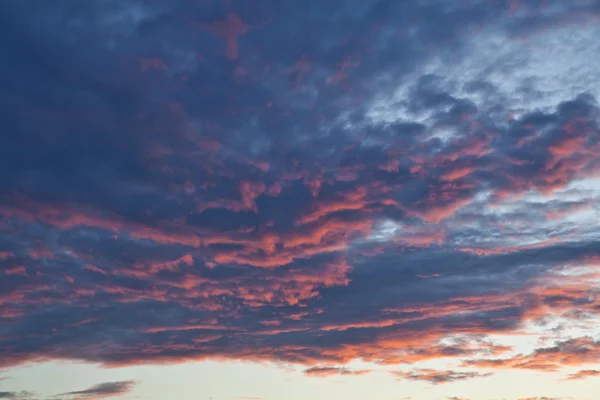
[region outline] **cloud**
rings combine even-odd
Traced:
[[[0,18],[0,68],[11,83],[1,92],[0,174],[0,368],[43,360],[77,360],[115,366],[218,359],[297,363],[310,375],[365,373],[346,369],[345,364],[358,359],[388,367],[434,360],[464,360],[466,366],[551,370],[597,362],[597,341],[565,334],[556,345],[516,356],[492,335],[517,334],[545,320],[562,319],[564,324],[590,325],[600,310],[597,290],[599,243],[595,215],[599,197],[596,180],[600,164],[597,28],[598,9],[586,1],[523,0],[513,9],[508,2],[414,1],[279,2],[261,0],[254,3],[180,0],[167,4],[126,0],[87,3],[75,8],[63,0],[48,5],[10,4]],[[401,377],[440,383],[477,377],[464,372],[424,371]],[[92,397],[129,388],[112,383],[68,395]]]
[[[399,371],[392,373],[397,376],[399,380],[404,379],[418,381],[425,381],[435,385],[450,383],[458,381],[469,380],[474,378],[491,376],[492,374],[488,373],[468,372],[461,372],[449,370],[445,371],[440,371],[429,369],[416,369],[418,370],[407,372]]]
[[[35,394],[31,392],[25,391],[21,391],[19,392],[0,392],[0,398],[5,399],[24,400],[33,399]]]
[[[548,397],[542,396],[544,397],[530,397],[517,399],[520,400],[563,400],[560,398],[552,397]]]
[[[55,395],[52,397],[61,400],[76,399],[88,399],[92,400],[99,399],[107,399],[124,395],[132,391],[136,383],[133,381],[119,381],[117,382],[111,382],[101,383],[84,390],[74,391]],[[0,392],[0,398],[6,399],[23,400],[40,400],[46,397],[30,391],[22,391],[18,392]]]
[[[581,370],[577,372],[569,375],[567,379],[568,380],[579,380],[588,378],[592,377],[596,377],[600,376],[600,371],[598,370]]]
[[[477,359],[464,361],[465,366],[484,368],[503,368],[526,369],[546,371],[555,371],[565,366],[576,366],[588,364],[597,364],[600,360],[600,342],[596,341],[590,337],[580,337],[562,341],[556,342],[554,346],[536,349],[533,353],[526,355],[519,355],[512,358],[504,359]]]
[[[367,374],[371,372],[371,370],[352,370],[344,368],[334,367],[312,367],[304,371],[304,374],[309,375],[307,376],[325,377],[333,375],[345,375],[350,376],[350,375],[354,376],[363,375]]]
[[[69,392],[58,395],[58,396],[84,399],[99,399],[110,398],[116,396],[121,396],[131,391],[135,385],[135,381],[121,381],[117,382],[111,382],[101,383],[84,390],[81,390]]]

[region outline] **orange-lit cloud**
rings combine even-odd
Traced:
[[[567,380],[579,380],[583,379],[596,377],[600,377],[600,370],[581,370],[568,376]]]

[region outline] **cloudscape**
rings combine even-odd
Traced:
[[[0,399],[26,400],[129,399],[168,400],[597,400],[600,393],[600,68],[600,1],[590,0],[4,0],[0,10]]]

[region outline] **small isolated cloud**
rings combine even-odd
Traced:
[[[109,398],[111,397],[123,395],[130,392],[134,387],[136,383],[133,381],[119,381],[117,382],[111,382],[101,383],[84,390],[74,391],[61,394],[58,396],[92,400]]]
[[[600,377],[600,370],[581,370],[568,376],[567,380],[579,380],[591,377]]]
[[[14,392],[10,391],[3,391],[5,392],[0,392],[0,399],[21,400],[34,400],[34,398],[35,394],[33,392],[25,391]]]
[[[534,397],[520,398],[517,400],[565,400],[562,398],[551,397],[547,397],[543,396],[545,397]]]
[[[460,372],[451,370],[441,371],[430,369],[418,369],[410,372],[397,371],[392,373],[400,380],[404,379],[416,381],[425,381],[435,385],[448,383],[472,379],[474,378],[487,377],[493,375],[490,373],[466,372]]]
[[[308,369],[303,372],[309,376],[322,377],[337,375],[355,376],[364,375],[373,371],[369,370],[351,370],[346,368],[332,367],[313,367]]]
[[[137,382],[131,381],[118,381],[116,382],[108,382],[95,385],[87,389],[62,393],[51,397],[56,400],[92,400],[109,399],[121,396],[131,392]],[[0,399],[17,400],[45,400],[49,397],[30,391],[5,391],[0,393]]]

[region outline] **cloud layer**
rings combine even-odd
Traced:
[[[0,292],[0,368],[41,360],[80,360],[112,366],[211,359],[229,359],[302,364],[307,375],[356,375],[368,372],[342,366],[356,359],[388,367],[456,357],[465,371],[416,370],[399,373],[399,378],[441,383],[489,375],[469,368],[553,370],[600,363],[599,341],[590,330],[600,311],[600,237],[597,226],[600,162],[600,114],[597,65],[598,3],[584,0],[458,1],[322,1],[289,2],[105,0],[76,3],[60,0],[52,2],[11,2],[0,15],[0,70],[5,78],[0,95]],[[530,327],[547,331],[550,342],[528,354],[517,354],[491,336],[522,333]],[[122,381],[62,395],[97,398],[130,388]],[[570,57],[554,54],[561,43]],[[583,371],[570,379],[596,374]],[[572,337],[573,326],[583,332]]]

